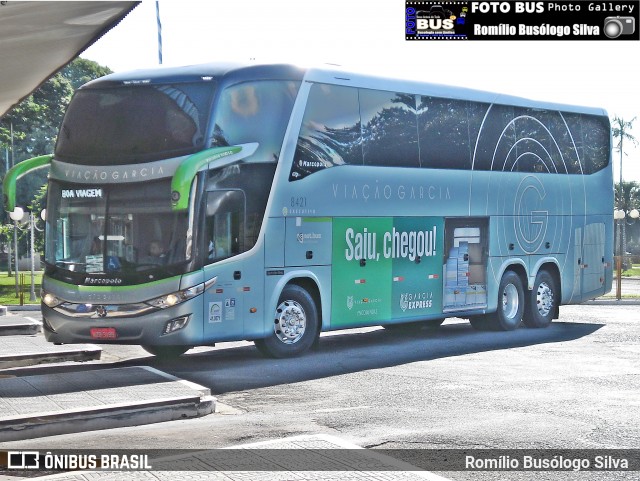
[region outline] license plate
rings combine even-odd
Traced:
[[[92,339],[103,340],[113,340],[117,339],[117,333],[115,328],[90,328],[90,334]]]

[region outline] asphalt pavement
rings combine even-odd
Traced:
[[[56,346],[44,341],[37,306],[27,306],[20,309],[9,307],[8,315],[0,317],[0,442],[30,439],[52,435],[161,422],[205,415],[215,412],[216,402],[208,388],[180,379],[148,366],[135,366],[116,368],[83,369],[47,370],[46,364],[73,361],[81,362],[100,359],[101,347],[94,345],[70,345]],[[619,302],[612,294],[588,302],[602,304],[617,305],[640,304],[640,280],[623,280],[623,298]],[[190,455],[173,460],[186,466],[184,477],[175,471],[166,476],[154,474],[147,479],[193,479],[190,470],[198,466],[211,470],[201,458]],[[319,439],[307,440],[299,444],[267,445],[265,449],[314,449]],[[417,479],[416,472],[406,478],[401,468],[395,475],[386,464],[380,477],[370,476],[365,479]],[[72,478],[57,475],[55,479],[121,479],[105,472],[98,476],[95,472],[86,477],[76,471]],[[294,477],[300,479],[340,479],[336,472]],[[321,439],[321,449],[346,449],[335,440]],[[363,461],[356,456],[345,464],[347,472]],[[235,479],[233,475],[225,474],[218,479]],[[280,470],[278,479],[285,479],[287,475]],[[18,375],[13,374],[15,368],[21,368]],[[347,446],[352,450],[358,446]],[[443,479],[434,476],[429,479]],[[163,461],[156,465],[162,467]]]

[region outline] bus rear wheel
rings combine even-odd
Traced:
[[[537,273],[533,289],[529,294],[528,300],[524,315],[523,321],[526,327],[531,328],[543,328],[548,326],[552,321],[556,313],[558,305],[558,297],[555,279],[548,271],[542,269]]]
[[[310,294],[302,287],[295,285],[287,285],[281,293],[276,310],[274,314],[273,330],[268,337],[254,341],[257,348],[266,356],[276,358],[283,358],[297,356],[308,350],[316,340],[319,335],[318,311],[314,301]]]

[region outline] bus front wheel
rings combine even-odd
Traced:
[[[292,284],[285,287],[280,296],[274,315],[273,330],[268,337],[253,341],[263,355],[276,358],[283,358],[297,356],[308,350],[312,346],[319,334],[318,312],[314,301],[310,294],[302,287]]]
[[[523,320],[524,324],[529,328],[543,328],[548,326],[552,321],[557,309],[558,296],[554,277],[547,270],[540,270],[536,276],[533,290],[530,292]]]

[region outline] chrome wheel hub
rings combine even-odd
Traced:
[[[276,314],[274,324],[274,331],[278,339],[285,344],[293,344],[299,341],[302,337],[306,328],[306,316],[303,308],[298,302],[289,300],[281,303],[276,310]]]
[[[518,291],[516,287],[512,284],[508,284],[504,289],[502,295],[502,307],[504,315],[508,319],[513,319],[517,314],[519,306],[519,302]]]
[[[553,306],[554,297],[553,292],[550,287],[546,282],[541,282],[537,289],[536,294],[536,302],[538,313],[543,317],[548,316]]]

